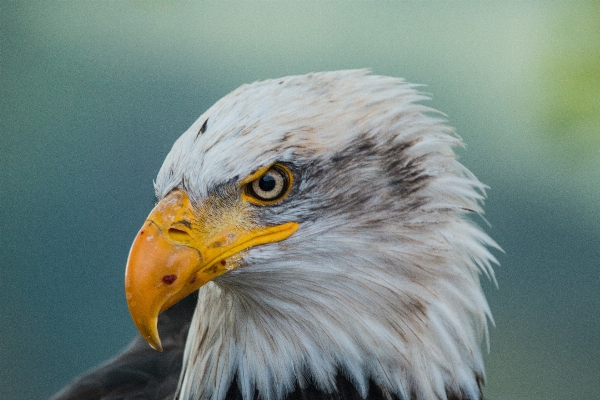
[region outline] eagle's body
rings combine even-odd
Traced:
[[[244,85],[215,104],[174,144],[154,184],[160,202],[153,214],[174,204],[186,204],[190,221],[180,231],[152,214],[136,238],[128,266],[128,277],[138,268],[136,247],[145,246],[145,235],[154,225],[176,248],[197,249],[192,253],[199,261],[188,284],[195,284],[197,274],[210,270],[213,275],[202,283],[187,338],[178,385],[170,378],[179,399],[269,399],[317,398],[480,399],[484,372],[480,346],[487,333],[488,307],[478,279],[480,271],[493,278],[493,257],[486,248],[496,244],[465,216],[480,209],[484,187],[456,158],[452,148],[462,143],[441,121],[425,114],[434,111],[416,103],[426,98],[399,79],[366,75],[365,71],[339,71],[284,78]],[[135,301],[146,289],[130,294],[136,284],[133,277],[127,284],[129,306],[137,326],[152,346],[160,348],[160,341]],[[236,250],[218,250],[218,256],[207,256],[227,240],[250,235],[255,239],[276,227],[280,236]],[[273,199],[257,195],[264,189],[276,190],[266,175],[276,173],[287,189]],[[114,362],[85,382],[117,375]],[[165,291],[182,274],[163,275]],[[195,241],[196,233],[204,238],[221,237],[210,246]],[[165,314],[193,312],[180,305]],[[155,372],[133,380],[152,382]]]

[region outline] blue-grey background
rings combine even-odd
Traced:
[[[491,187],[486,205],[489,232],[507,252],[497,253],[502,265],[496,269],[499,287],[483,282],[497,325],[491,331],[491,351],[486,358],[488,381],[484,391],[488,399],[600,399],[600,30],[598,2],[327,2],[270,2],[1,1],[0,14],[0,399],[37,399],[47,397],[76,376],[122,349],[136,332],[127,312],[123,291],[124,266],[131,241],[153,204],[152,180],[175,139],[212,103],[244,82],[314,71],[369,67],[378,74],[406,77],[434,96],[428,104],[443,111],[468,145],[460,152],[461,160]]]

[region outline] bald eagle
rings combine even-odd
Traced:
[[[362,69],[285,77],[241,86],[211,107],[176,141],[154,181],[158,201],[135,238],[126,264],[125,289],[129,310],[140,335],[125,352],[66,387],[53,399],[267,399],[397,399],[401,400],[482,399],[480,386],[485,380],[481,349],[492,316],[478,280],[481,273],[494,280],[492,265],[497,262],[488,249],[497,246],[468,216],[482,212],[485,185],[457,160],[453,148],[463,143],[433,110],[419,103],[428,98],[400,79],[373,75]]]

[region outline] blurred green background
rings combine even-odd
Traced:
[[[0,14],[0,399],[36,399],[48,397],[71,379],[121,350],[135,334],[123,294],[123,271],[130,243],[153,204],[152,181],[175,139],[211,104],[244,82],[314,71],[369,67],[374,73],[403,77],[411,82],[427,84],[423,89],[434,97],[427,104],[444,111],[468,147],[459,151],[461,159],[490,189],[486,206],[487,230],[504,249],[497,272],[499,287],[483,282],[497,324],[491,331],[491,350],[486,360],[488,382],[484,392],[487,399],[600,399],[600,2],[405,2],[353,1],[267,2],[1,1]]]

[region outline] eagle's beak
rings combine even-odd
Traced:
[[[136,236],[129,254],[125,276],[125,289],[128,306],[134,322],[140,333],[154,349],[161,351],[162,348],[157,328],[158,314],[173,305],[205,284],[239,265],[240,252],[250,247],[283,240],[293,234],[298,228],[298,223],[290,222],[275,226],[263,227],[249,226],[240,221],[239,212],[235,218],[225,210],[217,215],[207,216],[197,212],[186,193],[182,191],[174,191],[157,204]]]

